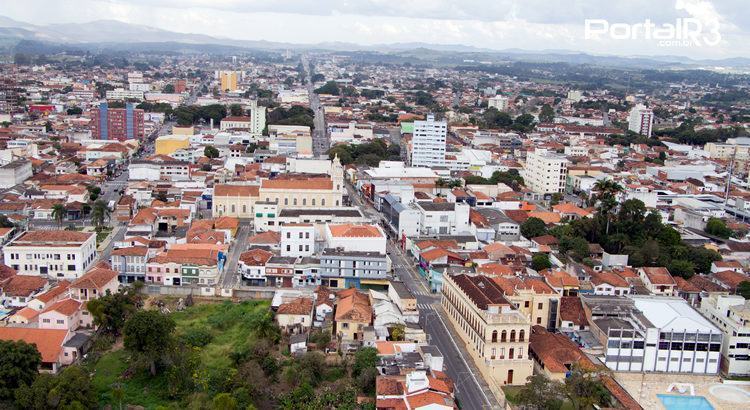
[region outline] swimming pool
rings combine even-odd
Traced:
[[[667,410],[714,410],[714,407],[702,396],[683,396],[662,394],[658,394],[657,396]]]

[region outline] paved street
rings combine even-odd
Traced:
[[[417,303],[420,314],[420,321],[432,344],[436,345],[442,353],[444,358],[444,370],[455,382],[457,398],[464,409],[479,409],[500,408],[498,402],[490,392],[487,384],[471,361],[470,357],[464,345],[450,324],[446,315],[440,304],[440,295],[431,293],[425,281],[416,272],[414,258],[404,253],[394,242],[389,240],[387,244],[387,250],[392,261],[396,277],[401,280],[417,299]],[[349,195],[354,205],[358,206],[369,217],[376,221],[380,219],[378,212],[355,193],[350,185],[346,184]]]
[[[237,271],[237,267],[240,254],[246,250],[247,239],[252,229],[250,221],[242,221],[239,226],[236,237],[231,243],[224,269],[220,276],[219,281],[222,288],[227,289],[232,288],[239,283],[239,275]]]
[[[327,128],[325,122],[325,117],[323,108],[320,103],[320,99],[318,95],[314,93],[314,85],[311,81],[311,65],[305,56],[302,57],[302,62],[305,72],[307,84],[307,88],[309,96],[310,106],[314,113],[314,128],[312,137],[313,139],[313,155],[317,157],[318,156],[325,155],[330,147],[330,142],[327,133]]]

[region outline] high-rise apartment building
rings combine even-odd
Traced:
[[[174,83],[174,87],[175,93],[182,94],[180,93],[186,92],[187,88],[187,83],[185,79],[176,79]]]
[[[523,175],[526,186],[535,193],[546,194],[559,193],[564,191],[568,169],[568,159],[563,155],[543,149],[537,149],[534,151],[528,152]]]
[[[488,108],[495,108],[499,111],[507,111],[509,104],[509,99],[504,96],[497,95],[488,99]]]
[[[629,130],[651,138],[652,130],[654,116],[653,111],[649,108],[642,104],[637,104],[630,112],[628,118]]]
[[[446,121],[436,121],[433,115],[428,115],[426,121],[415,121],[412,141],[411,160],[411,165],[415,167],[426,167],[445,166],[445,161],[447,126]]]
[[[98,108],[92,109],[92,137],[97,139],[110,140],[143,139],[145,134],[144,127],[144,111],[141,109],[136,109],[134,103],[126,103],[125,108],[109,108],[107,102],[102,102]]]
[[[222,92],[229,91],[233,91],[237,90],[238,78],[238,73],[235,71],[219,71],[218,75],[220,83],[220,88]]]

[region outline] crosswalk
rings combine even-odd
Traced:
[[[432,305],[430,304],[422,303],[418,303],[417,306],[418,309],[423,311],[428,310],[432,310],[434,309]]]
[[[432,294],[422,290],[417,290],[412,292],[417,296],[427,296],[432,295]]]

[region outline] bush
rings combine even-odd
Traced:
[[[213,340],[213,336],[209,330],[203,327],[194,327],[189,329],[182,335],[181,340],[189,346],[196,347],[203,347],[209,344]]]

